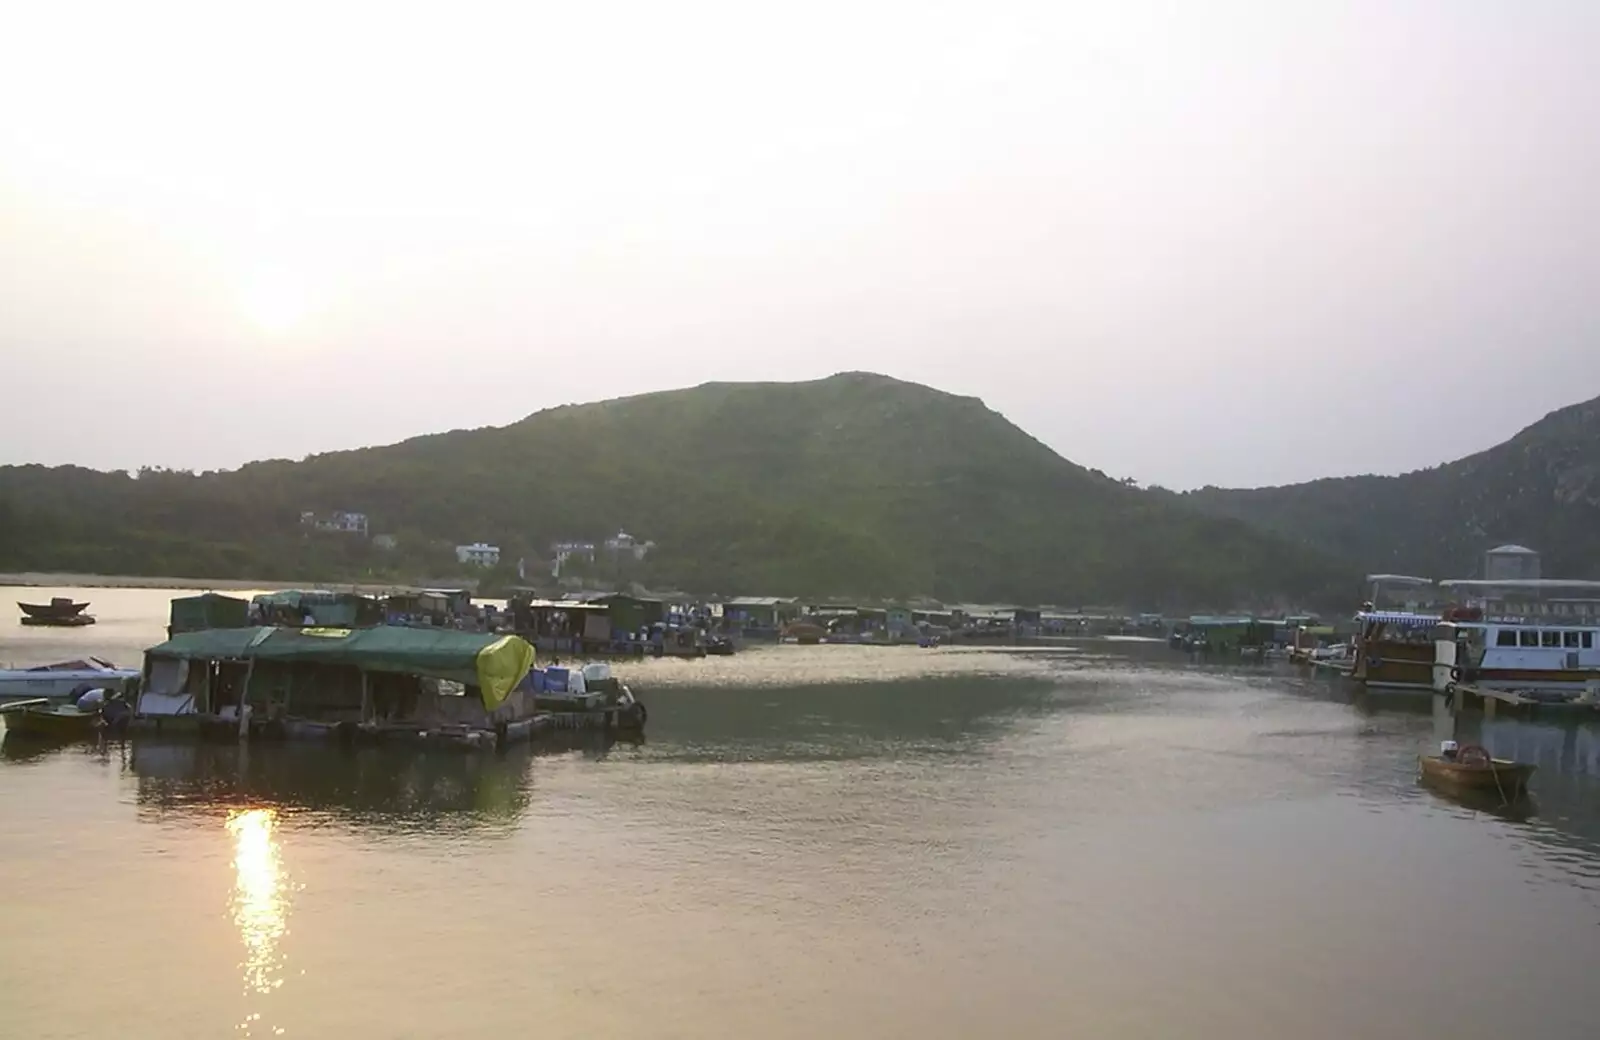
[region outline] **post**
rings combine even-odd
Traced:
[[[240,693],[240,711],[249,701],[253,675],[256,662],[254,656],[248,660],[247,668]]]
[[[360,670],[362,699],[360,722],[365,723],[369,721],[372,701],[369,678],[369,674],[364,670]]]
[[[249,733],[249,717],[250,707],[248,701],[249,674],[254,662],[252,657],[250,663],[247,667],[246,679],[237,696],[236,709],[238,721],[238,735],[241,740],[247,740]]]

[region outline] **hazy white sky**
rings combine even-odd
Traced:
[[[1551,409],[1600,392],[1600,4],[1587,0],[1227,0],[1058,2],[879,0],[472,3],[53,1],[0,8],[0,461],[214,467],[514,420],[541,407],[724,379],[798,379],[863,368],[978,396],[1076,462],[1171,486],[1276,483],[1330,474],[1415,468],[1484,448]]]

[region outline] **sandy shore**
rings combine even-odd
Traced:
[[[416,587],[386,583],[381,584],[267,581],[262,580],[204,579],[163,576],[109,576],[105,575],[35,572],[0,573],[0,585],[11,586],[94,588],[138,588],[228,591],[266,591],[289,588],[311,588],[372,594],[382,594]],[[443,587],[464,587],[459,583],[444,583]]]

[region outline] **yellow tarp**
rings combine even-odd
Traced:
[[[531,644],[517,636],[505,636],[479,651],[476,657],[476,669],[484,707],[488,711],[496,710],[526,676],[534,664],[535,652]]]

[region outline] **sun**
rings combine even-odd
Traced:
[[[238,294],[238,306],[244,318],[258,331],[271,335],[282,335],[293,331],[304,322],[310,311],[310,299],[305,286],[286,271],[266,271],[258,273],[243,283]]]

